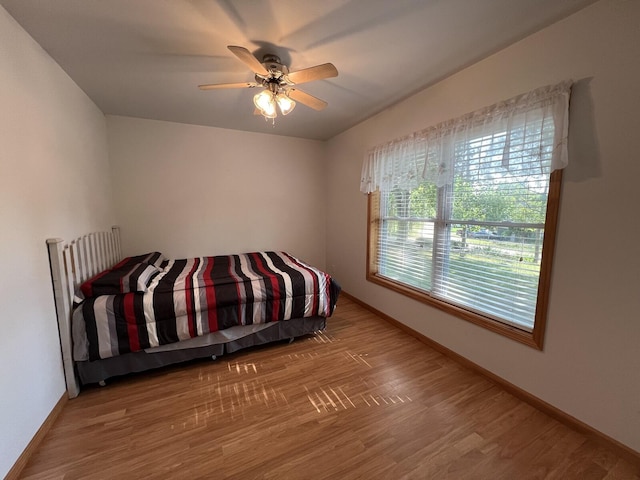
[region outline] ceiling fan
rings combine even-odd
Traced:
[[[294,109],[296,101],[318,111],[322,110],[327,106],[327,102],[294,87],[299,84],[321,79],[338,76],[338,72],[333,64],[327,63],[292,72],[283,64],[278,56],[271,54],[264,55],[261,63],[247,48],[239,46],[227,46],[233,54],[253,71],[255,75],[255,82],[212,84],[198,85],[201,90],[236,88],[248,88],[263,87],[262,91],[254,96],[255,114],[263,115],[267,119],[276,119],[278,107],[282,115],[286,115]]]

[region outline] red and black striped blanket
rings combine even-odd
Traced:
[[[196,258],[170,261],[152,280],[146,292],[130,292],[111,295],[101,295],[85,299],[77,308],[81,309],[86,328],[90,360],[102,359],[157,346],[176,342],[235,326],[287,320],[294,318],[331,315],[340,289],[329,275],[285,253],[272,251],[234,255]]]

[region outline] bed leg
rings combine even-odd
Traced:
[[[215,361],[216,359],[217,361],[217,356],[215,355],[211,355],[211,360]]]
[[[295,338],[296,337],[291,337],[290,336],[289,341],[288,343],[290,344],[294,342]]]
[[[102,380],[98,382],[98,385],[101,387],[105,387],[106,385],[106,381],[104,380]]]

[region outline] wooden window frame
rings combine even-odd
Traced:
[[[464,308],[431,296],[426,292],[397,281],[379,275],[377,263],[378,255],[378,243],[380,220],[380,192],[369,193],[368,198],[367,241],[367,257],[366,280],[389,289],[463,319],[516,341],[539,350],[543,349],[551,282],[551,276],[555,245],[562,179],[562,170],[557,170],[551,173],[548,193],[541,261],[534,325],[531,332],[525,331]]]

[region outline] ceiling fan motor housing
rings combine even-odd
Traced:
[[[280,59],[278,56],[271,54],[264,54],[262,64],[269,73],[268,78],[260,75],[256,75],[256,81],[266,86],[266,83],[276,83],[278,84],[285,83],[283,76],[286,76],[289,72],[288,67],[282,64]]]

